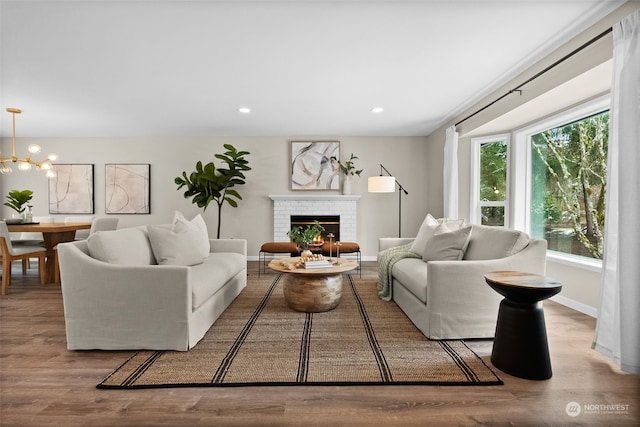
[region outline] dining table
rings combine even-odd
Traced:
[[[77,222],[69,223],[43,222],[41,223],[29,223],[7,224],[9,232],[40,232],[43,236],[44,245],[46,252],[46,263],[45,267],[46,283],[51,283],[55,282],[55,263],[57,262],[54,255],[54,250],[57,244],[65,242],[73,241],[77,230],[91,229],[91,222]]]

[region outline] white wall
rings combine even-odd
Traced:
[[[151,215],[119,215],[120,227],[169,222],[175,210],[181,210],[190,218],[201,211],[183,196],[183,192],[178,190],[173,180],[184,171],[191,172],[198,160],[220,164],[213,154],[224,152],[223,144],[228,143],[251,153],[247,158],[253,169],[247,173],[247,183],[238,189],[244,199],[236,209],[225,204],[223,208],[221,237],[243,238],[248,240],[248,249],[250,257],[256,257],[261,243],[273,240],[272,202],[267,195],[290,194],[290,147],[290,140],[304,140],[313,138],[270,137],[125,138],[80,138],[64,139],[22,138],[17,134],[17,153],[25,152],[28,143],[39,143],[46,153],[53,151],[60,155],[59,164],[94,163],[95,216],[104,216],[104,164],[109,163],[151,163]],[[402,228],[403,236],[414,236],[427,211],[426,186],[427,178],[425,137],[318,137],[313,139],[340,140],[342,158],[353,153],[360,158],[357,165],[364,170],[362,177],[353,180],[352,193],[363,195],[358,203],[358,241],[366,259],[374,259],[377,253],[377,238],[382,237],[397,236],[398,220],[398,194],[367,194],[367,177],[380,174],[380,162],[406,187],[409,195],[402,198],[403,217]],[[48,186],[46,177],[38,171],[20,172],[15,171],[9,176],[0,176],[0,193],[3,200],[9,190],[16,189],[31,189],[34,193],[34,216],[48,215]],[[204,216],[211,237],[215,237],[217,222],[217,207],[215,203],[209,206]],[[13,211],[3,205],[0,210],[0,217],[10,217]],[[10,151],[10,139],[2,139],[2,153]],[[61,220],[66,215],[57,215]]]
[[[560,294],[552,298],[554,300],[589,315],[593,317],[597,317],[598,308],[600,304],[601,290],[600,282],[601,278],[601,272],[593,269],[573,267],[552,259],[547,259],[546,274],[556,279],[563,284],[563,288]]]

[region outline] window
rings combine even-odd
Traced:
[[[581,104],[514,132],[512,147],[512,179],[511,183],[512,221],[513,228],[528,232],[531,237],[548,240],[549,257],[559,262],[600,272],[604,231],[604,223],[609,113],[610,97],[605,95]]]
[[[471,162],[470,219],[471,223],[507,227],[525,231],[532,237],[547,240],[550,257],[559,262],[599,271],[601,267],[604,234],[609,118],[609,95],[594,99],[506,135],[495,135],[471,139]]]
[[[532,237],[548,240],[548,249],[564,253],[598,259],[602,258],[604,231],[605,198],[609,117],[609,111],[602,111],[545,130],[531,135],[529,143],[530,151],[530,232]]]
[[[508,226],[509,222],[508,201],[509,139],[507,135],[501,135],[482,138],[472,138],[473,149],[472,162],[472,194],[470,220],[474,223],[492,226]]]

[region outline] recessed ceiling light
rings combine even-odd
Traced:
[[[371,109],[371,112],[374,113],[380,113],[384,111],[385,110],[381,107],[375,107]]]
[[[237,109],[239,112],[245,114],[249,114],[251,111],[251,109],[246,107],[241,107]]]

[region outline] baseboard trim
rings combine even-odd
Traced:
[[[594,318],[597,318],[598,311],[597,308],[592,307],[580,302],[571,299],[560,295],[557,295],[549,299],[555,302],[580,312]]]

